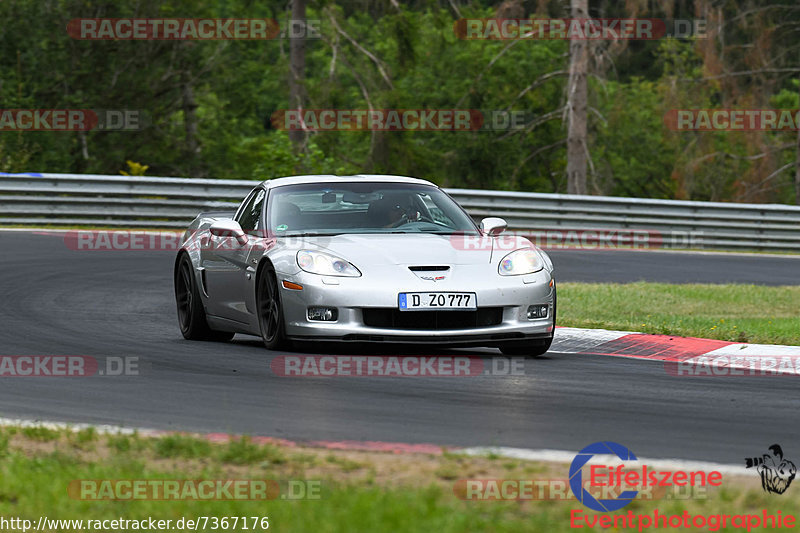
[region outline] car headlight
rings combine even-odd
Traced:
[[[514,251],[506,255],[500,262],[498,268],[499,275],[520,275],[532,273],[542,270],[544,265],[540,255],[532,248],[527,248]]]
[[[356,277],[360,277],[361,273],[356,267],[347,261],[339,257],[322,252],[310,250],[300,250],[296,257],[298,266],[303,270],[310,273],[329,276]]]

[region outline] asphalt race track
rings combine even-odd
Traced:
[[[548,252],[554,262],[557,280],[565,281],[626,283],[636,281],[675,283],[750,283],[768,285],[800,285],[800,257],[753,254],[699,253],[680,253],[656,251],[628,251],[612,250],[604,251],[554,250]]]
[[[141,376],[73,378],[1,378],[0,416],[210,432],[233,432],[301,440],[363,440],[467,446],[494,445],[541,449],[577,450],[596,440],[620,441],[640,456],[705,460],[739,464],[744,457],[758,455],[775,442],[782,444],[788,457],[800,457],[800,400],[796,378],[680,378],[669,376],[661,363],[612,357],[551,353],[541,359],[526,361],[524,376],[483,376],[463,378],[282,378],[270,371],[270,361],[279,354],[266,351],[258,339],[238,336],[228,344],[191,342],[183,340],[177,326],[172,284],[173,252],[93,252],[68,250],[62,236],[0,231],[0,326],[0,355],[40,355],[139,356]],[[728,282],[800,285],[800,259],[790,257],[608,251],[553,251],[559,281],[609,281]],[[488,358],[495,351],[475,350]]]

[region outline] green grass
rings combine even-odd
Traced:
[[[515,502],[486,504],[460,501],[445,490],[436,486],[387,490],[380,488],[367,488],[339,486],[327,492],[322,500],[253,502],[239,501],[112,501],[92,502],[75,500],[67,497],[65,487],[74,479],[151,479],[174,477],[176,473],[149,468],[142,464],[110,462],[106,464],[66,462],[63,457],[53,456],[32,460],[18,454],[12,454],[4,461],[0,483],[0,511],[5,516],[17,516],[35,521],[40,517],[82,519],[138,518],[177,519],[181,517],[218,516],[269,517],[270,530],[293,532],[358,532],[381,531],[447,532],[478,531],[514,532],[530,530],[553,531],[552,525],[559,522],[563,531],[569,530],[566,507],[534,513],[521,512]],[[216,478],[213,471],[193,473],[194,478]]]
[[[155,441],[155,452],[159,457],[168,458],[182,458],[186,459],[206,457],[210,455],[212,451],[211,444],[207,441],[198,439],[194,437],[177,434],[166,436]]]
[[[287,460],[285,454],[281,448],[270,444],[257,444],[247,437],[233,439],[223,444],[213,444],[207,440],[186,434],[172,434],[156,439],[142,439],[135,435],[109,435],[106,439],[106,445],[114,451],[120,453],[136,451],[143,452],[151,448],[156,458],[177,459],[205,459],[233,465],[268,464],[283,464]],[[76,438],[68,435],[68,441]]]
[[[122,434],[110,434],[106,436],[106,445],[114,451],[118,453],[135,451],[138,452],[146,450],[148,441],[138,438],[138,434],[132,434],[134,435]]]
[[[21,431],[24,436],[32,440],[40,441],[44,442],[56,440],[60,434],[58,431],[41,426],[29,426],[27,427],[23,427]]]
[[[639,331],[647,333],[708,338],[737,342],[800,345],[800,286],[772,287],[736,284],[715,285],[707,284],[670,284],[639,282],[628,284],[559,283],[558,322],[563,326]]]
[[[461,501],[445,488],[433,485],[390,489],[352,486],[333,479],[321,480],[323,498],[314,500],[253,502],[245,501],[153,501],[145,500],[111,501],[84,501],[69,496],[67,489],[73,480],[174,479],[225,479],[224,461],[238,463],[278,458],[285,463],[290,457],[273,446],[263,446],[241,439],[218,445],[191,436],[175,435],[154,439],[117,435],[95,440],[94,433],[73,434],[56,430],[36,431],[26,428],[19,432],[0,429],[0,515],[18,517],[36,522],[40,516],[67,519],[155,518],[176,520],[181,517],[193,518],[203,516],[269,517],[270,530],[335,532],[340,531],[478,531],[512,532],[538,526],[544,528],[553,520],[560,521],[567,511],[533,515],[521,511],[515,502],[486,505]],[[57,440],[86,442],[90,440],[106,447],[102,458],[67,447],[49,451],[22,451],[18,446],[37,448]],[[245,477],[235,473],[234,479],[286,479],[281,473],[265,470],[262,464]],[[204,460],[178,464],[174,467],[164,466],[156,460],[163,457]],[[303,479],[302,468],[310,461],[301,453],[297,464],[288,466]],[[356,462],[337,457],[332,462],[348,470]],[[17,447],[9,447],[9,439],[16,435]]]
[[[341,468],[343,472],[352,472],[364,468],[365,465],[359,462],[340,457],[332,454],[325,457],[325,459],[328,463],[337,464]]]
[[[285,462],[286,458],[284,454],[278,447],[271,445],[260,445],[252,443],[246,436],[229,441],[222,449],[218,456],[221,461],[234,464],[241,465],[251,464],[263,462],[274,464],[281,464]]]
[[[378,531],[450,533],[480,531],[496,532],[543,531],[557,533],[570,531],[570,510],[578,509],[594,515],[573,500],[545,501],[462,501],[453,492],[453,480],[472,477],[482,478],[531,479],[563,478],[568,466],[548,463],[498,460],[449,454],[440,457],[421,455],[411,458],[413,464],[431,462],[439,467],[401,484],[394,483],[394,473],[409,466],[403,455],[305,449],[301,452],[239,440],[228,444],[213,444],[191,436],[144,438],[135,435],[98,437],[93,431],[80,435],[55,430],[55,440],[42,441],[36,432],[0,428],[0,515],[37,521],[40,516],[59,519],[169,519],[228,516],[269,517],[270,530],[293,532],[365,532]],[[277,499],[265,502],[223,501],[80,500],[67,494],[71,481],[86,479],[97,480],[202,479],[292,479],[319,480],[323,498],[294,501]],[[784,510],[789,511],[800,503],[800,491],[790,490],[780,498],[765,494],[759,486],[757,476],[743,472],[743,477],[726,479],[723,488],[709,493],[707,499],[634,501],[622,512],[648,513],[657,508],[661,513],[736,513]],[[235,460],[230,450],[241,450],[244,445],[249,465],[227,464],[223,459]],[[373,471],[368,479],[346,476],[354,462],[365,467],[357,469]],[[62,444],[72,441],[96,444],[96,453]],[[274,456],[279,452],[283,462],[277,465],[249,462]],[[305,469],[314,463],[328,469],[327,474]],[[375,482],[373,466],[387,472]]]

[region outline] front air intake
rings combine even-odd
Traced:
[[[421,272],[442,271],[446,271],[450,269],[450,266],[444,265],[435,265],[431,266],[409,266],[408,268],[413,272]]]
[[[425,311],[403,312],[395,308],[363,308],[362,313],[364,325],[377,328],[407,330],[449,330],[478,328],[495,326],[502,323],[503,307],[485,307],[470,311]]]

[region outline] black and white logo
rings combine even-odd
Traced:
[[[760,457],[745,458],[746,468],[756,468],[760,475],[763,489],[767,492],[777,494],[783,494],[789,487],[796,474],[796,467],[794,463],[784,458],[783,452],[781,446],[777,444],[774,444],[768,448],[773,453],[769,454],[765,454]]]

